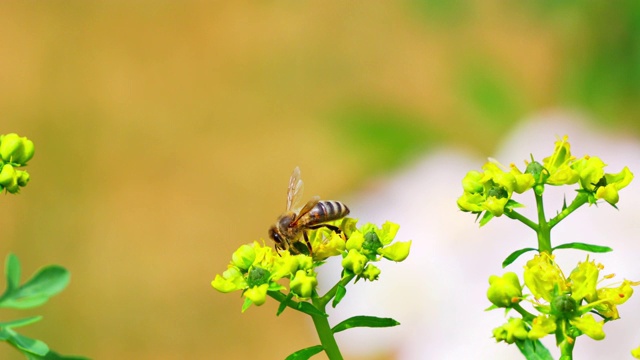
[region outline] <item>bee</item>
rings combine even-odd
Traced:
[[[294,254],[299,254],[307,250],[310,256],[312,253],[312,248],[308,238],[307,231],[311,229],[317,229],[322,227],[326,227],[333,231],[340,232],[340,228],[326,223],[333,220],[337,220],[346,217],[350,211],[348,207],[342,202],[333,200],[322,200],[316,195],[310,200],[298,211],[299,206],[303,191],[303,183],[300,176],[300,171],[297,166],[290,177],[287,195],[287,203],[286,210],[269,229],[269,236],[275,243],[275,250],[288,250]],[[301,236],[304,240],[305,244],[301,244]]]

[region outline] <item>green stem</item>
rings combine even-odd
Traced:
[[[551,254],[552,250],[551,246],[550,233],[551,228],[548,223],[545,216],[542,195],[535,194],[537,208],[538,218],[537,234],[538,242],[538,252],[546,252]]]
[[[344,277],[326,293],[326,294],[319,298],[317,300],[320,305],[324,307],[328,304],[335,295],[337,291],[340,286],[344,287],[356,276],[354,275],[348,275]]]
[[[314,314],[315,315],[311,315],[322,346],[327,356],[331,360],[342,360],[343,358],[328,321],[328,317]],[[321,298],[313,296],[312,301],[313,305],[323,313],[325,313],[326,303],[322,303]]]
[[[549,227],[552,228],[574,211],[583,205],[588,202],[588,194],[581,192],[580,191],[576,197],[569,206],[565,208],[556,216],[549,221]]]
[[[512,219],[518,220],[532,229],[537,232],[538,230],[538,225],[534,222],[523,215],[519,213],[512,209],[506,209],[505,213],[504,214],[508,217]]]
[[[566,336],[566,327],[567,321],[563,321],[561,327],[556,330],[556,338],[558,346],[561,352],[560,360],[572,360],[573,358],[572,354],[575,343],[575,339],[572,339]]]
[[[522,315],[523,319],[527,321],[534,321],[532,320],[536,318],[536,316],[532,314],[525,309],[520,306],[520,304],[516,304],[512,306],[512,308]]]

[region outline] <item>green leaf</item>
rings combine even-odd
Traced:
[[[27,318],[26,318],[4,322],[0,322],[0,328],[13,328],[25,326],[40,321],[42,318],[42,316],[35,316]]]
[[[538,340],[533,341],[528,339],[526,340],[516,340],[516,344],[520,351],[525,357],[528,360],[553,360],[552,356],[546,347]]]
[[[487,224],[494,216],[491,212],[487,211],[486,210],[483,214],[481,220],[480,218],[479,226],[481,227]]]
[[[29,308],[41,305],[47,301],[52,296],[60,292],[68,285],[70,278],[69,272],[63,267],[56,265],[51,265],[43,268],[39,271],[28,281],[17,289],[3,296],[0,306],[21,309]]]
[[[345,296],[347,291],[345,286],[338,284],[338,287],[337,287],[335,296],[332,302],[332,307],[335,308]]]
[[[300,350],[288,356],[285,360],[304,360],[308,359],[317,354],[324,350],[323,349],[322,345],[317,345]]]
[[[301,311],[310,315],[316,315],[320,316],[327,317],[328,315],[322,311],[319,310],[311,304],[307,302],[298,302],[297,309]]]
[[[337,325],[332,328],[332,333],[337,333],[351,328],[358,327],[390,327],[400,325],[399,322],[391,318],[382,318],[371,316],[355,316],[350,318],[343,321]]]
[[[18,257],[11,253],[7,255],[5,263],[5,271],[7,282],[7,288],[5,293],[8,293],[19,287],[19,283],[21,274],[20,263]]]
[[[253,303],[249,298],[245,297],[244,300],[241,310],[242,313],[244,313]]]
[[[46,355],[49,351],[48,346],[43,342],[39,340],[33,339],[17,333],[9,328],[3,328],[4,336],[8,335],[6,341],[16,348],[24,353],[29,353],[37,355],[42,356]]]
[[[556,246],[551,250],[562,249],[576,249],[596,253],[604,253],[613,251],[613,249],[609,247],[582,243],[576,242],[568,243]]]
[[[505,205],[505,209],[510,209],[523,208],[526,206],[512,199],[509,199]]]
[[[539,249],[531,248],[523,248],[512,253],[503,261],[502,266],[504,268],[514,262],[518,257],[527,252],[532,251],[536,251]]]

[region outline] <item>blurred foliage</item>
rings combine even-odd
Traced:
[[[338,129],[337,133],[345,146],[358,153],[357,157],[365,161],[364,167],[368,169],[373,173],[385,172],[398,167],[423,153],[437,141],[439,131],[417,115],[409,113],[405,110],[379,104],[363,104],[346,107],[333,115],[333,126]]]

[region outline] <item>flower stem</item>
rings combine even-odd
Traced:
[[[565,208],[557,215],[549,221],[549,227],[552,228],[574,211],[583,205],[588,202],[588,194],[580,192],[578,194],[569,206]]]
[[[335,296],[337,291],[340,286],[344,287],[356,276],[354,275],[348,275],[344,277],[335,285],[324,295],[321,297],[317,299],[319,305],[320,304],[324,309],[329,302]]]
[[[559,348],[561,352],[560,360],[572,360],[573,358],[572,354],[575,343],[575,339],[570,338],[566,334],[567,321],[562,321],[561,325],[556,329],[556,341]]]
[[[551,246],[550,233],[551,228],[548,223],[545,216],[542,195],[535,194],[537,208],[538,218],[537,234],[538,242],[538,252],[546,252],[551,254],[552,250]]]
[[[532,314],[525,309],[520,306],[520,304],[515,304],[511,307],[515,310],[522,315],[523,319],[527,321],[533,321],[533,318],[534,320],[536,316]]]
[[[507,209],[504,214],[508,217],[512,219],[518,220],[529,227],[530,228],[537,232],[538,230],[538,225],[534,222],[523,215],[519,213],[512,209]]]
[[[342,360],[343,358],[328,321],[328,317],[315,314],[311,315],[322,346],[327,356],[331,360]],[[314,306],[323,313],[325,313],[326,304],[321,303],[320,298],[314,297],[312,300]]]

